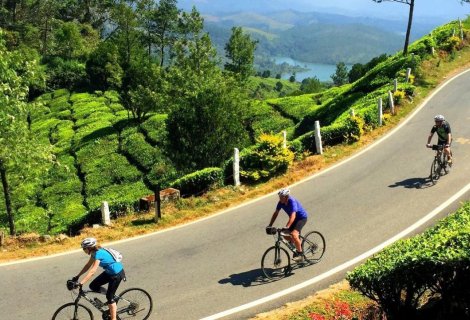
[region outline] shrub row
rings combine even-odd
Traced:
[[[178,179],[171,183],[173,187],[180,190],[181,196],[193,195],[204,192],[213,187],[217,187],[223,185],[224,176],[222,168],[213,167],[200,170],[184,176]]]
[[[386,313],[388,319],[429,319],[432,314],[432,319],[463,319],[468,317],[468,309],[470,305],[470,240],[470,202],[466,202],[458,211],[444,219],[435,226],[423,233],[409,239],[398,241],[374,256],[348,274],[347,278],[352,287],[371,299],[378,302]]]

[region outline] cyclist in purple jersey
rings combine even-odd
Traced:
[[[293,257],[293,261],[301,262],[303,259],[303,255],[300,238],[300,233],[304,225],[306,224],[308,216],[307,212],[305,211],[299,201],[294,198],[290,196],[290,190],[286,188],[282,188],[278,193],[279,201],[273,214],[270,223],[268,227],[271,227],[277,218],[280,210],[283,209],[289,217],[288,221],[286,225],[286,230],[283,234],[286,240],[290,241],[295,246],[296,250]]]

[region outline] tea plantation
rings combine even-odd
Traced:
[[[166,129],[167,114],[151,114],[140,124],[135,121],[130,113],[121,105],[119,95],[113,91],[86,93],[75,93],[62,89],[41,95],[36,101],[28,120],[31,132],[44,144],[51,146],[55,161],[49,163],[38,179],[23,181],[20,174],[16,178],[16,187],[13,193],[18,233],[32,232],[43,233],[75,232],[84,224],[97,221],[102,201],[107,201],[113,215],[134,211],[140,197],[154,193],[155,186],[165,177],[166,185],[172,186],[171,179],[183,189],[181,182],[191,180],[191,184],[198,183],[198,177],[210,184],[213,178],[226,182],[227,178],[212,169],[186,179],[182,176],[189,172],[178,172],[168,157],[165,148],[168,133]],[[393,99],[398,108],[405,99],[411,99],[419,82],[420,64],[429,59],[433,59],[432,48],[439,51],[444,60],[465,44],[452,32],[458,25],[456,21],[435,30],[429,35],[410,46],[411,55],[405,56],[397,54],[378,64],[354,83],[332,88],[319,93],[252,101],[248,116],[249,129],[254,145],[262,134],[278,134],[283,130],[287,131],[289,149],[297,155],[306,151],[316,152],[313,134],[315,120],[320,121],[324,146],[358,140],[364,130],[373,130],[379,123],[377,111],[377,99],[383,98],[385,113],[389,113],[388,94],[394,92]],[[253,152],[260,152],[260,148],[254,146],[240,153],[253,160]],[[7,227],[6,217],[1,216],[0,227]],[[0,194],[0,211],[4,212],[4,198]],[[227,159],[226,167],[220,168],[226,175],[231,159]],[[264,177],[280,172],[266,172],[265,168],[255,168],[265,172]],[[406,71],[410,67],[412,71],[411,77],[406,78]],[[398,81],[398,88],[394,90],[394,79]],[[388,114],[381,120],[385,121],[392,115]],[[351,116],[352,108],[356,116]]]

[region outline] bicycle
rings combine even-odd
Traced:
[[[430,177],[432,184],[436,184],[437,180],[444,174],[448,174],[450,170],[451,164],[448,164],[446,155],[443,151],[444,147],[444,145],[433,145],[431,146],[432,150],[436,151],[431,167]]]
[[[77,285],[73,280],[67,280],[67,289],[77,296],[73,302],[66,303],[57,309],[53,315],[52,320],[63,320],[61,319],[73,320],[94,319],[92,312],[88,307],[79,302],[82,298],[88,301],[93,306],[101,312],[103,320],[108,320],[110,317],[107,304],[102,302],[97,298],[92,299],[87,293],[97,293],[90,290],[83,290],[82,285]],[[115,300],[117,305],[117,320],[132,319],[136,319],[143,320],[148,319],[152,311],[153,305],[152,299],[149,293],[142,289],[138,288],[125,289],[121,294],[115,296]],[[74,290],[78,288],[78,293]]]
[[[266,250],[262,257],[261,264],[262,271],[266,278],[273,280],[282,278],[288,275],[292,270],[289,253],[284,247],[293,253],[297,251],[294,245],[285,239],[283,233],[284,229],[280,228],[269,227],[265,229],[267,233],[274,236],[275,240],[275,245]],[[318,263],[323,256],[326,249],[325,238],[319,231],[310,231],[305,236],[300,235],[304,261],[297,264],[304,266],[310,264]]]

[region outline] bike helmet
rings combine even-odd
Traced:
[[[96,246],[97,242],[98,241],[94,238],[86,238],[81,242],[81,246],[83,249],[86,248],[91,248]]]
[[[281,196],[288,196],[290,194],[290,190],[287,188],[281,188],[283,189],[279,190],[278,195]]]
[[[445,119],[443,115],[436,115],[434,118],[435,121],[444,121]]]

